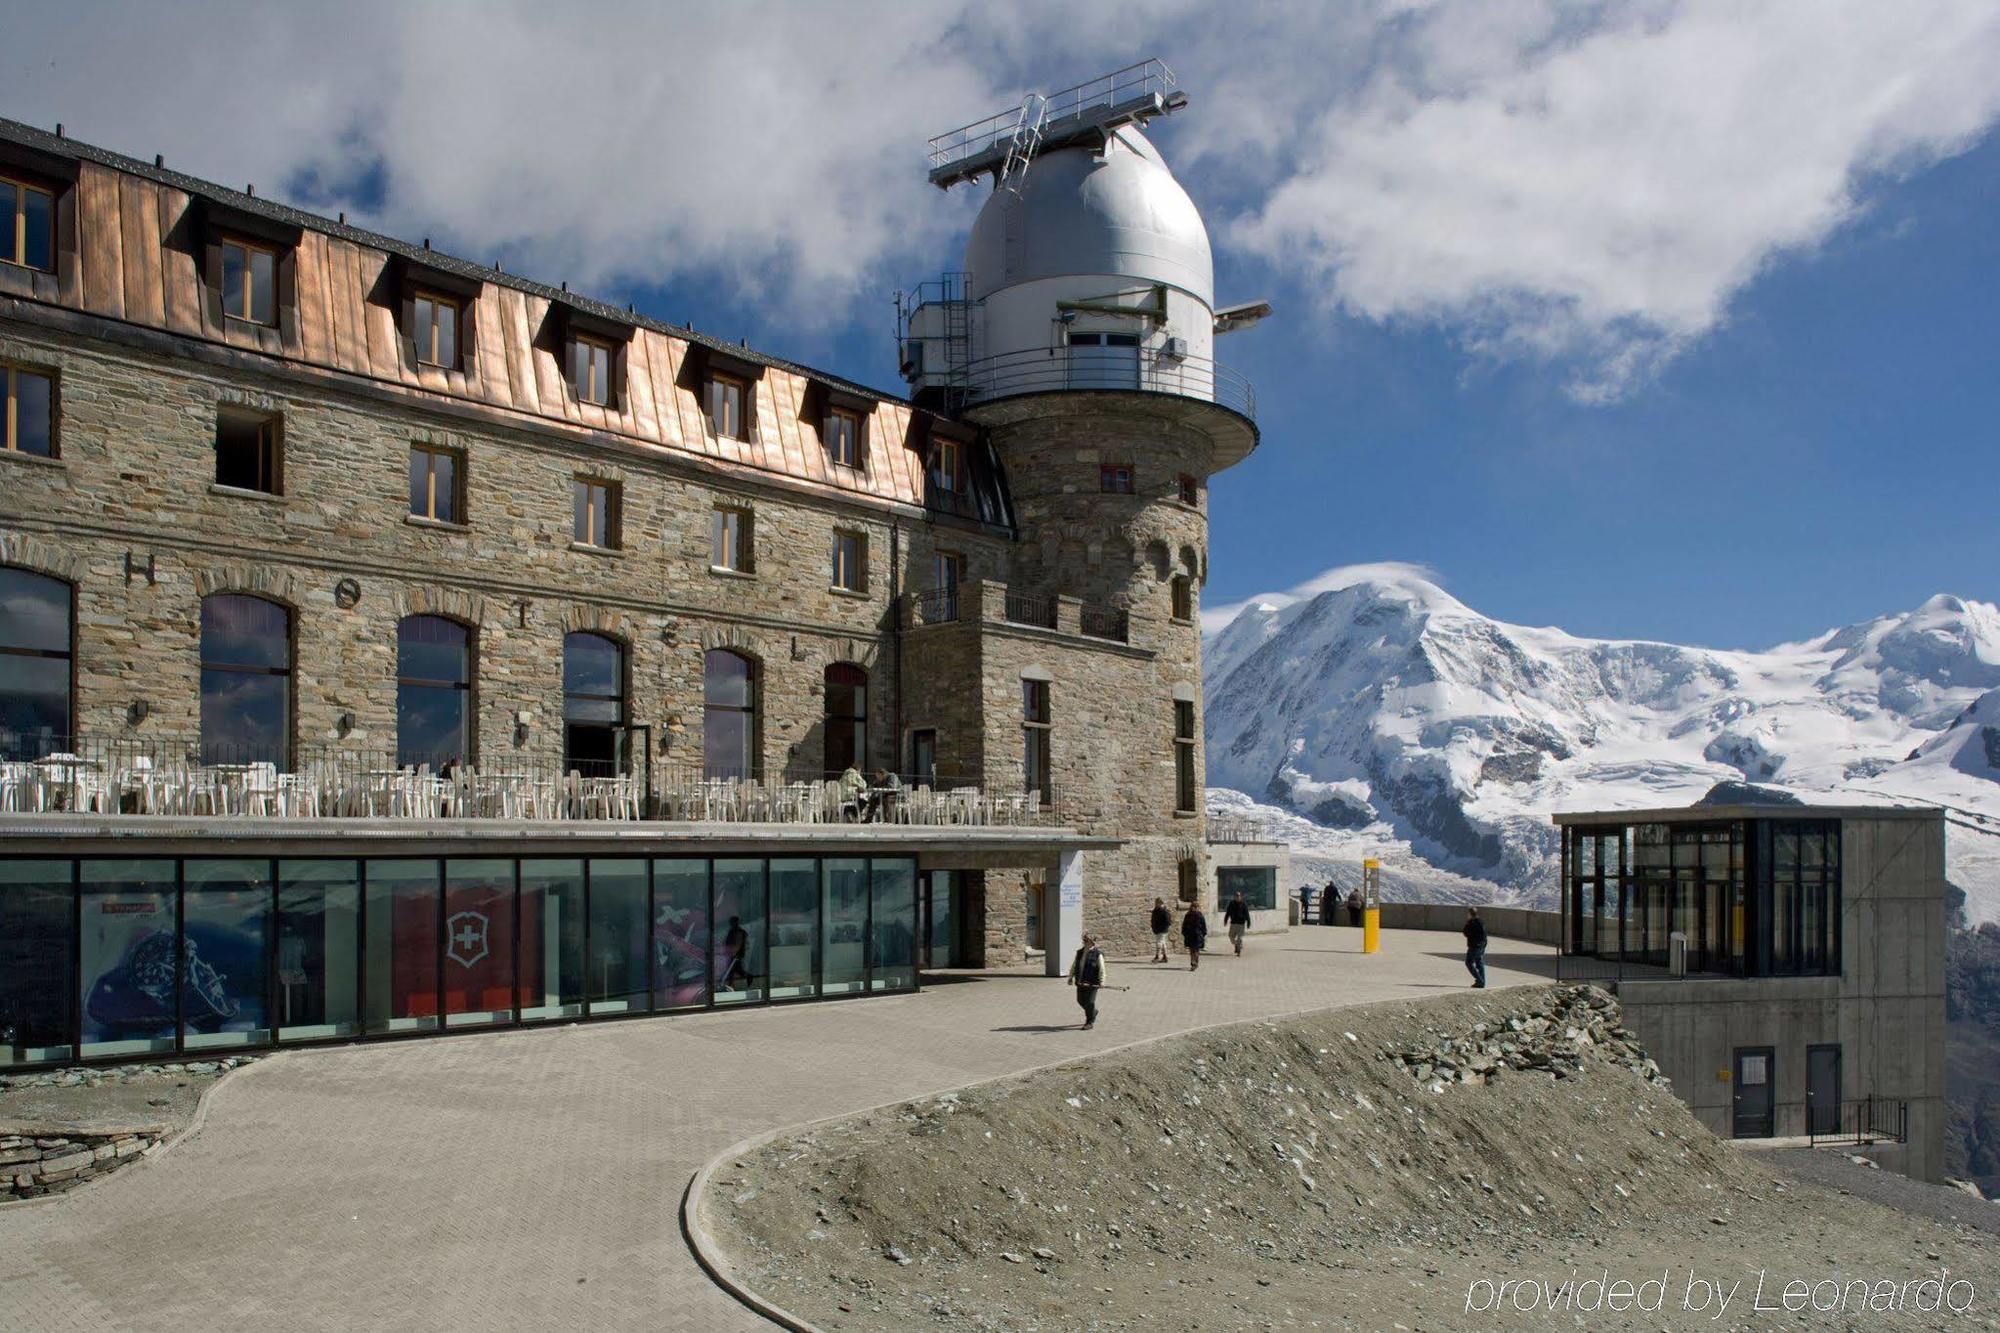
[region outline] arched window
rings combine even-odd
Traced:
[[[567,634],[564,643],[564,715],[565,731],[564,768],[588,776],[609,776],[619,773],[626,719],[624,650],[618,642],[601,634],[580,631]]]
[[[411,615],[398,622],[397,737],[399,766],[429,765],[435,771],[472,760],[471,705],[471,630],[456,621],[429,615]]]
[[[0,567],[0,756],[13,759],[33,758],[65,747],[72,730],[71,656],[72,652],[72,589],[68,583],[18,568]]]
[[[834,663],[825,669],[824,741],[825,769],[828,776],[836,777],[851,767],[865,771],[867,760],[867,671],[851,663]]]
[[[704,716],[704,753],[706,774],[711,777],[757,777],[757,678],[755,664],[744,655],[725,649],[708,650],[704,660],[705,711]]]
[[[272,763],[283,769],[290,767],[292,650],[290,611],[277,604],[252,595],[212,594],[201,601],[200,726],[203,760],[209,763]]]

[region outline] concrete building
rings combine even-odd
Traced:
[[[835,920],[830,864],[881,857],[898,924],[904,873],[913,877],[913,966],[991,965],[1067,950],[1087,914],[1116,950],[1139,951],[1152,896],[1191,896],[1212,880],[1203,838],[1198,589],[1205,578],[1208,481],[1257,443],[1248,389],[1205,358],[1213,336],[1257,315],[1213,307],[1206,230],[1139,126],[1183,104],[1162,67],[1150,64],[1051,98],[953,157],[941,183],[992,180],[956,295],[913,320],[943,322],[901,341],[914,392],[907,400],[600,302],[12,122],[0,121],[0,365],[7,395],[0,463],[0,859],[32,858],[0,892],[0,935],[39,930],[63,957],[61,1040],[13,1040],[17,1050],[74,1048],[91,1000],[78,903],[184,923],[218,831],[194,816],[261,815],[259,856],[227,873],[247,928],[274,941],[259,1003],[279,1006],[288,866],[334,856],[364,879],[370,847],[410,854],[412,820],[456,824],[448,845],[512,905],[478,912],[493,941],[545,863],[619,854],[653,866],[635,919],[659,920],[663,863],[683,855],[710,867],[703,932],[753,923],[762,980],[736,998],[783,999],[766,969],[781,933],[816,935],[806,989],[821,995]],[[625,982],[562,981],[579,1013],[659,1006],[639,944]],[[806,858],[824,882],[812,918],[778,929],[779,862]],[[597,872],[577,865],[580,954],[550,960],[551,977],[592,966]],[[453,869],[444,862],[415,891],[448,967]],[[542,822],[557,816],[628,820],[629,829],[588,847]],[[687,828],[707,821],[810,824],[790,842]],[[942,826],[857,843],[846,819]],[[760,890],[715,888],[735,858],[764,863]],[[833,788],[847,770],[902,775],[856,794]],[[462,1012],[522,1015],[549,1005],[484,998]],[[552,915],[537,924],[541,943],[567,938]],[[935,346],[941,359],[910,367],[910,347]],[[128,883],[109,862],[144,852]],[[869,924],[840,929],[885,949]]]
[[[1945,938],[1944,823],[1937,809],[1785,805],[1716,805],[1663,810],[1565,813],[1554,817],[1563,834],[1560,976],[1614,986],[1628,1020],[1700,1120],[1724,1137],[1849,1136],[1886,1167],[1932,1182],[1942,1177],[1945,1117]]]
[[[1206,851],[1213,869],[1212,878],[1204,887],[1204,911],[1217,910],[1240,891],[1251,910],[1251,933],[1278,931],[1289,928],[1293,899],[1290,894],[1291,863],[1289,845],[1238,828],[1211,828]]]

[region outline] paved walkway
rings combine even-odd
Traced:
[[[1147,1037],[1270,1014],[1450,991],[1467,984],[1455,935],[1385,931],[1382,955],[1362,957],[1355,929],[1309,927],[1251,939],[1245,959],[1213,955],[1200,971],[1115,963],[1113,981],[1134,989],[1106,996],[1100,1028],[1084,1035],[1069,990],[1045,977],[989,975],[934,985],[919,995],[288,1053],[250,1066],[216,1089],[204,1128],[169,1154],[45,1205],[0,1209],[0,1324],[38,1330],[89,1328],[764,1328],[701,1273],[679,1233],[676,1208],[693,1171],[730,1144],[753,1133],[1034,1067]],[[1497,940],[1488,961],[1496,986],[1546,978],[1553,955],[1537,946]]]

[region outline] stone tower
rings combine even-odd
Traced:
[[[1088,923],[1118,944],[1136,943],[1153,896],[1174,900],[1209,880],[1203,847],[1199,590],[1207,574],[1206,501],[1210,477],[1246,457],[1258,440],[1249,386],[1213,360],[1214,339],[1269,312],[1262,302],[1216,309],[1209,239],[1198,210],[1141,127],[1186,105],[1165,67],[1153,60],[1057,94],[1031,96],[1023,106],[931,141],[934,184],[987,183],[990,193],[971,230],[964,269],[927,288],[906,314],[900,357],[916,398],[980,428],[1010,490],[1017,539],[1000,614],[1005,622],[1037,622],[1104,644],[1094,655],[1065,654],[1067,673],[1036,657],[1022,670],[1049,674],[1056,735],[1071,721],[1109,739],[1099,747],[1087,733],[1055,765],[1053,803],[1066,824],[1126,840],[1096,860],[1085,892]],[[987,781],[1001,788],[1020,771],[1009,758],[1007,729],[1021,692],[987,658]],[[988,911],[1005,896],[989,878]]]

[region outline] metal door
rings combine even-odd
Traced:
[[[1840,1121],[1841,1049],[1837,1044],[1808,1046],[1807,1119],[1808,1135],[1832,1135],[1838,1133]]]
[[[1769,1047],[1737,1048],[1734,1053],[1733,1090],[1733,1138],[1766,1138],[1774,1136],[1774,1050]]]

